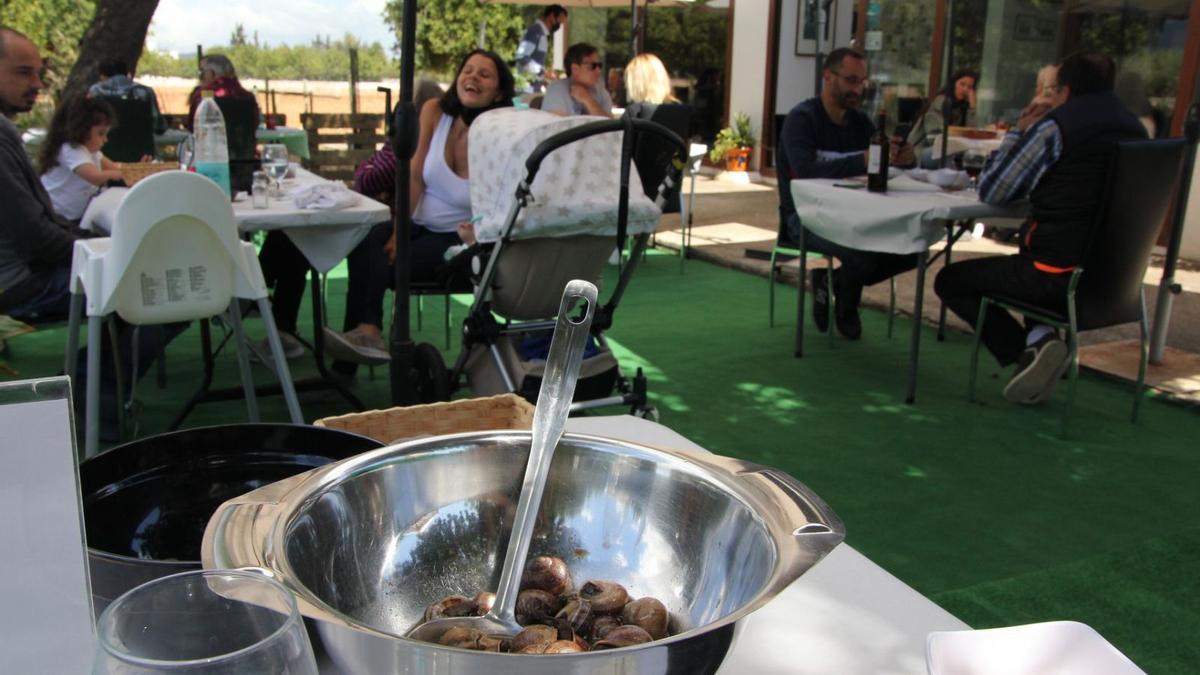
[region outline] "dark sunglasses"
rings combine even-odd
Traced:
[[[600,62],[595,62],[591,63],[583,63],[579,65],[589,69],[594,70],[599,70],[603,68],[603,64]]]

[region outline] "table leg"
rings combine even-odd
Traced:
[[[915,294],[912,332],[910,342],[910,357],[906,399],[906,403],[911,404],[915,402],[915,396],[917,373],[919,357],[920,335],[922,324],[923,300],[928,254],[927,250],[917,254],[918,258],[917,275]]]

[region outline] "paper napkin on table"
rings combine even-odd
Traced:
[[[346,208],[358,204],[359,196],[338,182],[322,182],[301,186],[291,192],[291,199],[297,208],[316,210],[334,210]]]

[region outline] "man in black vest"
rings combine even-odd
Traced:
[[[1094,52],[1077,52],[1058,63],[1057,81],[1051,88],[1050,102],[1034,101],[1023,111],[1016,130],[1009,133],[982,171],[979,186],[980,200],[994,205],[1029,198],[1032,213],[1020,230],[1020,249],[1017,255],[970,260],[948,265],[938,274],[934,289],[945,304],[964,321],[975,325],[982,296],[998,294],[1065,312],[1067,288],[1072,270],[1083,262],[1104,197],[1105,181],[1117,141],[1145,138],[1145,129],[1113,93],[1116,68],[1109,56]],[[1036,404],[1048,397],[1068,366],[1068,347],[1050,326],[1034,323],[1026,330],[1010,313],[992,304],[985,318],[983,342],[1003,367],[1016,362],[1016,371],[1004,390],[1005,398],[1015,403]]]
[[[822,89],[820,95],[797,104],[786,117],[778,146],[777,159],[780,219],[793,242],[797,241],[800,227],[790,190],[790,180],[814,178],[842,178],[865,175],[867,171],[865,155],[875,128],[867,115],[860,110],[867,80],[867,65],[861,53],[849,48],[837,48],[830,53],[823,64]],[[842,265],[833,272],[836,326],[846,339],[857,340],[861,335],[861,322],[857,311],[864,288],[916,267],[916,255],[901,255],[852,249],[827,240],[805,229],[806,249],[838,258]],[[812,271],[813,315],[817,328],[823,332],[827,330],[829,300],[826,296],[826,269]],[[893,148],[893,162],[899,149]]]

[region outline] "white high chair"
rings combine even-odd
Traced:
[[[265,325],[277,373],[292,423],[304,423],[270,308],[266,286],[253,244],[240,241],[229,197],[211,180],[195,173],[168,170],[139,181],[122,200],[114,218],[111,237],[76,241],[73,255],[71,297],[65,370],[74,382],[80,318],[85,308],[88,319],[85,427],[85,458],[94,455],[98,448],[101,320],[114,312],[131,325],[141,326],[210,318],[227,310],[235,334],[238,360],[250,422],[258,422],[259,414],[237,299],[255,300]]]

